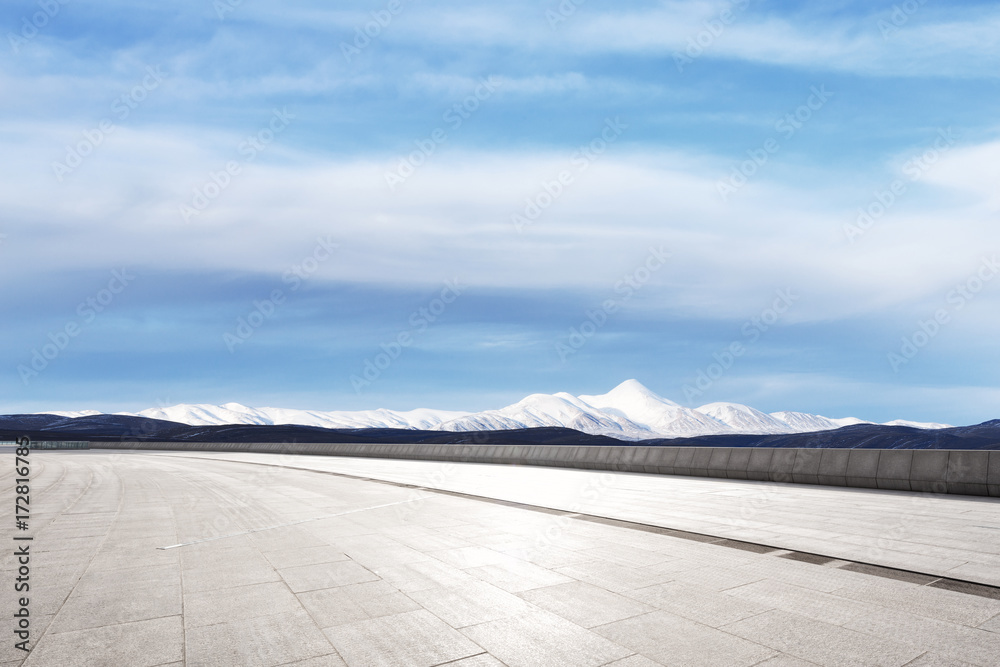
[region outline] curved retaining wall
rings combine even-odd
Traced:
[[[1000,451],[964,450],[915,450],[661,447],[623,446],[400,444],[316,443],[242,443],[92,442],[93,449],[248,452],[286,454],[302,454],[544,466],[795,483],[1000,497]]]

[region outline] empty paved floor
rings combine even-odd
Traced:
[[[1000,600],[927,586],[928,579],[896,580],[838,568],[838,561],[817,564],[555,514],[371,481],[244,462],[157,454],[91,452],[34,452],[31,627],[38,644],[23,665],[457,665],[617,665],[996,665],[1000,654]],[[596,472],[579,494],[596,502],[611,482]],[[20,663],[8,630],[1,628],[0,665]],[[10,465],[0,472],[0,502],[12,503]],[[14,592],[4,583],[2,617],[10,619]],[[0,563],[5,583],[11,581],[13,558],[7,549]]]
[[[701,533],[986,584],[1000,587],[1000,499],[658,475],[597,473],[580,470],[495,465],[291,455],[200,453],[193,456],[249,461],[338,472],[602,516]]]

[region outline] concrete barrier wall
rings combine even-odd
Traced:
[[[658,447],[630,446],[375,444],[335,443],[212,443],[121,442],[117,443],[90,443],[93,449],[248,452],[408,459],[543,466],[793,483],[1000,497],[1000,451],[948,450],[903,450]]]
[[[89,441],[38,441],[32,440],[29,447],[33,450],[66,449],[89,449]]]

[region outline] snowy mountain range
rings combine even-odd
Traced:
[[[234,424],[257,425],[303,425],[337,429],[382,428],[458,431],[503,430],[543,427],[563,427],[597,435],[605,435],[626,440],[732,434],[775,434],[800,433],[835,429],[849,425],[874,423],[852,418],[835,419],[799,412],[776,412],[768,414],[740,404],[721,402],[707,404],[695,409],[683,407],[654,393],[633,378],[624,382],[605,394],[576,396],[563,392],[552,394],[534,394],[503,408],[475,413],[428,409],[397,411],[382,409],[359,411],[321,411],[275,408],[253,408],[234,403],[221,405],[185,404],[144,410],[138,413],[115,413],[171,421],[196,426]],[[924,423],[896,420],[885,424],[929,429],[948,428],[948,424]],[[45,413],[69,417],[76,417],[103,414],[95,411]]]

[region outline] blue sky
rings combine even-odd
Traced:
[[[436,407],[475,410],[499,407],[534,392],[601,393],[631,376],[685,406],[733,400],[767,411],[794,410],[883,421],[897,418],[965,424],[1000,417],[999,307],[1000,201],[1000,9],[993,3],[587,2],[349,2],[175,1],[7,2],[0,9],[0,205],[0,413],[62,409],[134,410],[183,402],[331,409]]]

